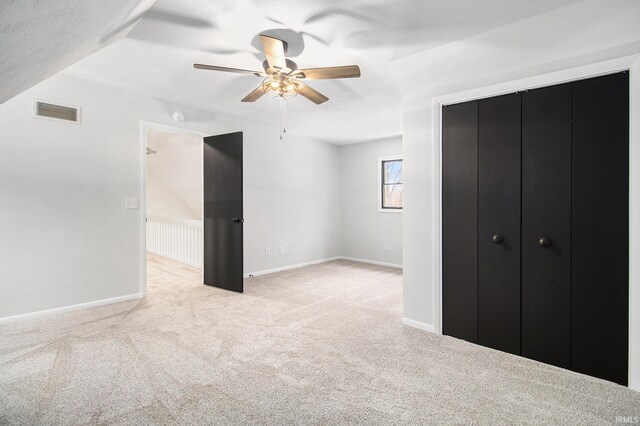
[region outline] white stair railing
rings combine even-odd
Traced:
[[[175,219],[153,216],[148,216],[146,225],[147,231],[146,246],[148,251],[155,254],[172,259],[185,264],[199,268],[203,268],[203,226],[202,221],[193,220]]]

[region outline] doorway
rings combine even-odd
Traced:
[[[143,150],[143,207],[141,217],[143,221],[143,257],[141,293],[147,294],[149,270],[156,274],[163,258],[171,268],[183,266],[198,274],[198,283],[238,292],[243,292],[243,156],[243,136],[241,132],[212,136],[184,129],[141,122],[141,138]],[[154,261],[154,269],[149,268],[148,261]]]
[[[149,125],[144,129],[146,198],[145,207],[145,270],[156,273],[162,264],[181,264],[198,274],[198,281],[202,284],[203,252],[203,157],[202,151],[203,134],[180,129],[154,125]]]

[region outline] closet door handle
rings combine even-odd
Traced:
[[[538,242],[539,242],[539,245],[546,248],[547,247],[549,247],[553,244],[552,243],[550,239],[545,237],[541,237]]]
[[[496,234],[497,235],[493,235],[492,239],[493,243],[500,244],[504,242],[504,238],[502,235]]]

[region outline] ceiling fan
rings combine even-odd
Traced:
[[[259,35],[266,58],[263,64],[264,71],[256,71],[201,64],[194,64],[194,68],[199,69],[246,74],[264,78],[262,84],[242,99],[242,102],[254,102],[265,94],[273,98],[290,99],[298,94],[317,104],[321,104],[329,100],[326,96],[302,82],[303,79],[315,80],[349,78],[361,77],[360,68],[356,65],[302,69],[298,69],[297,64],[285,56],[288,47],[285,41],[265,35]]]

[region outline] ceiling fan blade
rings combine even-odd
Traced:
[[[302,96],[319,105],[329,100],[329,98],[307,85],[299,81],[297,83],[298,93]]]
[[[262,86],[260,86],[254,90],[246,96],[240,101],[245,102],[254,102],[258,99],[265,94],[264,90]]]
[[[262,72],[242,69],[232,68],[217,66],[202,64],[194,64],[194,68],[198,69],[218,71],[228,72],[232,73],[247,74],[254,75],[260,77],[265,77],[266,75]]]
[[[360,68],[356,65],[351,65],[347,66],[325,67],[318,68],[300,69],[293,73],[300,78],[305,78],[313,80],[330,79],[353,78],[357,78],[361,76]]]
[[[260,37],[265,55],[268,63],[270,67],[279,70],[283,70],[288,67],[286,65],[285,52],[285,45],[283,41],[275,38],[263,35],[260,35]]]

